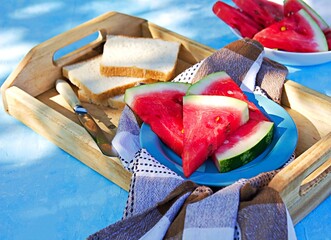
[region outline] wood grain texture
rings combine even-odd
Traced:
[[[330,183],[331,179],[331,174],[329,174],[331,166],[331,132],[330,132],[310,148],[298,157],[291,163],[279,172],[272,180],[269,185],[280,193],[290,212],[294,222],[297,223],[313,209],[331,193]]]
[[[130,182],[131,175],[128,171],[124,169],[119,159],[108,157],[102,154],[94,141],[88,133],[83,127],[64,116],[60,113],[34,98],[17,87],[13,86],[6,91],[9,113],[39,134],[43,136],[102,175],[126,190],[128,190]]]
[[[325,95],[319,93],[313,90],[303,86],[293,81],[289,80],[285,82],[282,100],[282,105],[287,106],[305,116],[316,128],[320,136],[318,140],[329,133],[331,130],[331,126],[330,122],[331,116],[331,98]]]

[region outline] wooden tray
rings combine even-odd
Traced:
[[[1,88],[4,106],[7,112],[64,150],[121,187],[128,190],[130,181],[130,173],[123,168],[119,159],[106,157],[100,151],[90,136],[79,123],[73,112],[54,88],[55,81],[59,78],[63,78],[61,68],[65,65],[80,61],[102,53],[102,48],[107,34],[117,34],[157,38],[177,41],[182,44],[179,55],[178,64],[176,74],[180,73],[187,68],[212,54],[215,50],[200,44],[142,19],[115,12],[110,12],[76,27],[34,47],[25,57],[14,72],[10,75]],[[330,194],[331,189],[328,185],[331,181],[331,177],[329,173],[331,169],[331,126],[329,122],[331,118],[331,98],[318,93],[292,81],[288,80],[284,86],[282,105],[294,119],[299,131],[299,141],[296,151],[298,158],[278,173],[269,185],[279,191],[287,206],[295,224],[298,222]],[[84,104],[100,124],[105,133],[112,131],[109,119],[117,126],[122,109],[113,109],[105,107],[99,107],[89,104]],[[54,54],[59,50],[79,40],[96,32],[98,33],[97,39],[72,52],[57,60],[54,60]]]

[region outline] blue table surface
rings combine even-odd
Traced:
[[[6,113],[0,103],[0,239],[83,239],[102,228],[121,219],[128,193],[86,166]],[[0,10],[0,86],[2,84],[24,56],[32,47],[48,39],[100,15],[105,12],[116,11],[140,17],[206,45],[218,49],[237,39],[228,27],[213,14],[211,9],[215,1],[199,0],[183,1],[175,0],[153,1],[141,0],[131,1],[82,1],[70,0],[64,1],[21,0],[17,1],[3,1]],[[298,239],[331,239],[331,197],[329,197],[299,223],[295,227]],[[331,62],[317,66],[303,67],[289,67],[290,72],[288,78],[293,80],[326,95],[331,96]]]

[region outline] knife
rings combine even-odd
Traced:
[[[100,149],[103,154],[109,156],[113,157],[117,157],[119,155],[115,149],[111,144],[104,133],[88,112],[82,105],[80,101],[69,84],[69,83],[59,78],[56,82],[56,89],[65,100],[72,108],[77,116],[79,120],[82,125],[92,137]]]

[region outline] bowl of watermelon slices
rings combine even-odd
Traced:
[[[213,7],[213,12],[230,27],[234,34],[241,38],[245,37],[257,40],[264,46],[266,57],[281,63],[294,66],[305,66],[316,65],[326,63],[331,61],[331,28],[326,22],[315,10],[302,0],[284,0],[283,4],[278,1],[262,0],[232,0],[235,6],[231,6],[221,1],[216,2]]]

